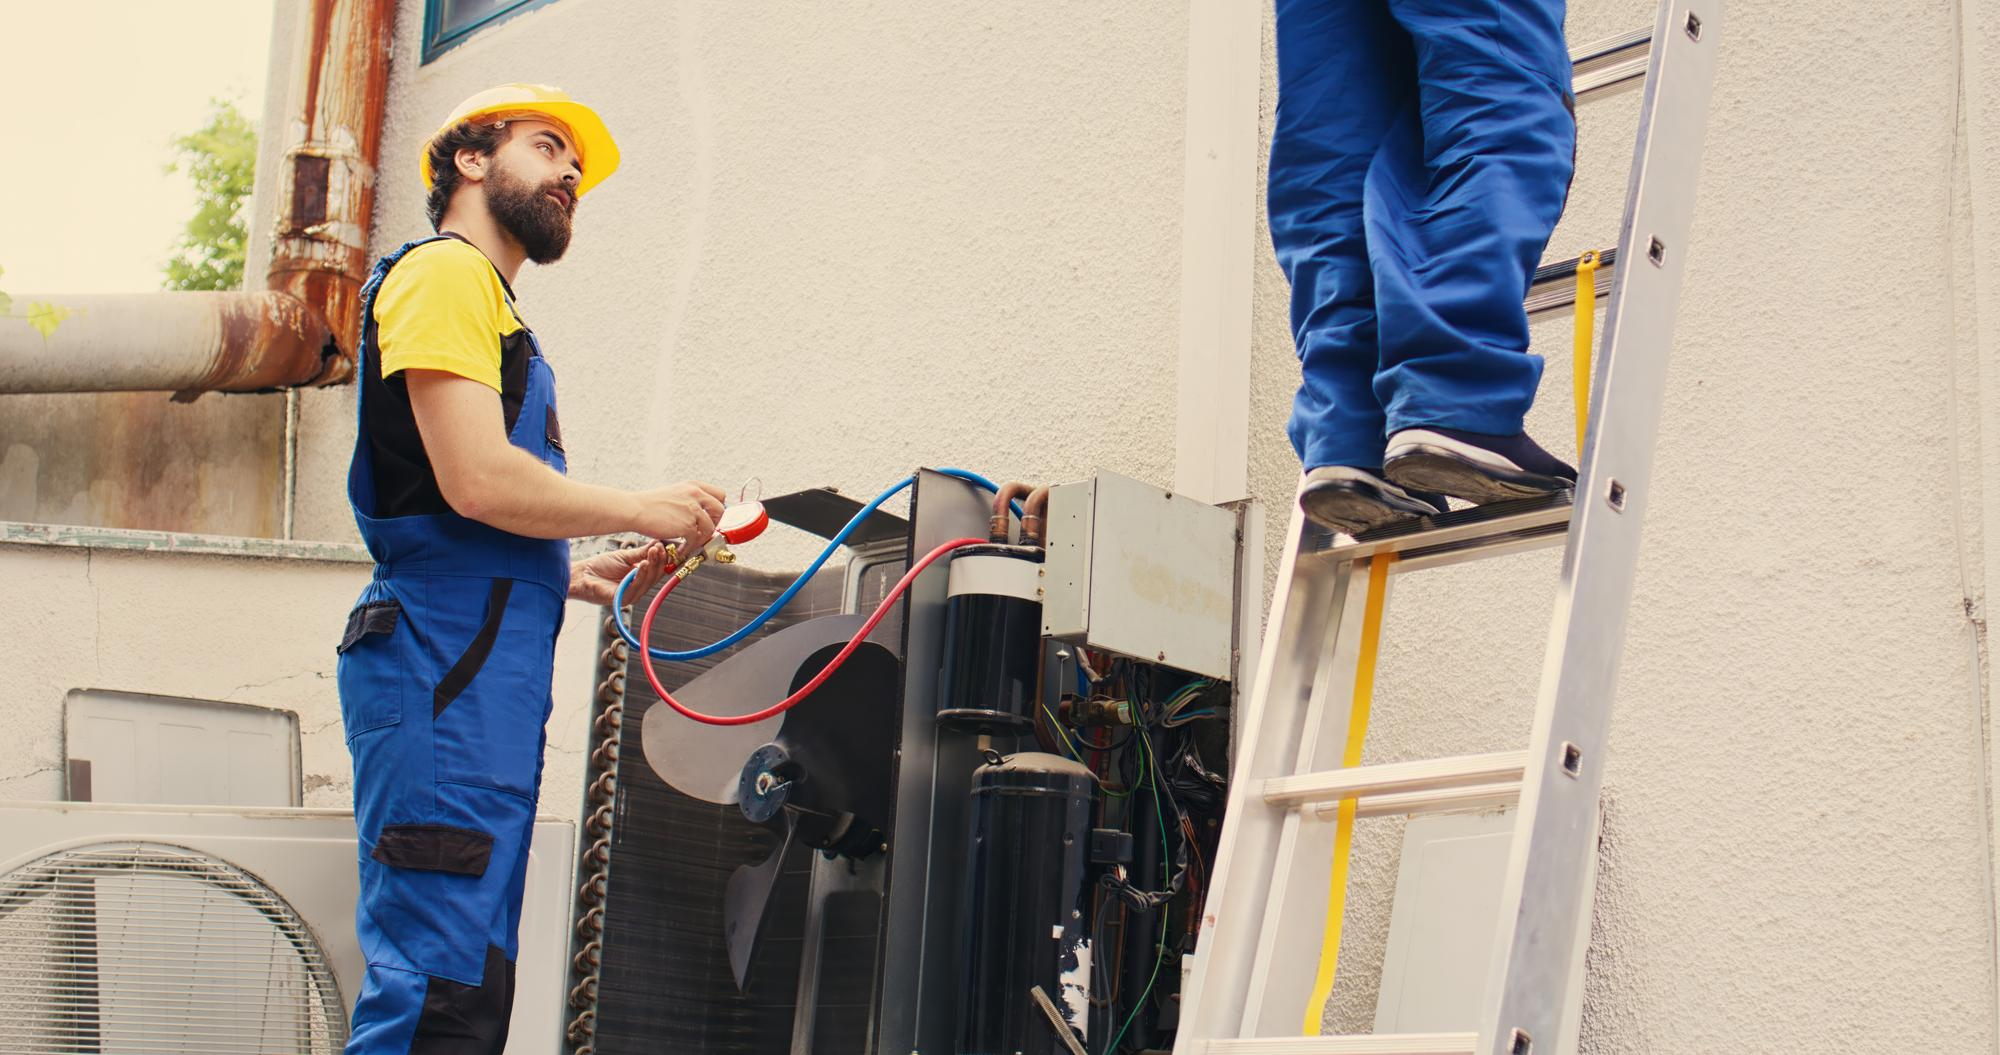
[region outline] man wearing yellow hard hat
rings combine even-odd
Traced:
[[[359,424],[348,489],[361,535],[378,565],[339,642],[338,686],[352,765],[361,854],[357,933],[368,966],[346,1051],[351,1053],[500,1052],[505,1044],[528,848],[540,781],[555,642],[567,598],[607,603],[617,582],[638,565],[647,584],[665,570],[666,551],[658,544],[571,563],[567,538],[629,531],[702,545],[724,507],[721,489],[695,481],[634,493],[568,480],[550,361],[516,307],[512,285],[524,261],[550,265],[565,254],[578,201],[617,169],[618,147],[596,113],[556,88],[509,83],[462,102],[426,144],[421,165],[433,235],[407,243],[378,262],[364,290],[358,369]]]

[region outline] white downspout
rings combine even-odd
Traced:
[[[1181,334],[1177,389],[1175,491],[1209,503],[1230,502],[1248,497],[1248,458],[1254,249],[1260,70],[1262,54],[1262,5],[1234,0],[1198,0],[1190,6],[1186,115]]]

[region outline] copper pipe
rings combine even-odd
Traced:
[[[1019,482],[1010,482],[1003,485],[997,490],[992,507],[993,512],[989,522],[989,540],[996,543],[1007,543],[1010,538],[1010,504],[1015,500],[1029,494],[1032,490],[1032,486]]]
[[[1025,502],[1022,520],[1022,543],[1039,547],[1044,545],[1045,515],[1048,503],[1050,488],[1045,485],[1034,489]]]

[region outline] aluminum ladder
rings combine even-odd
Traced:
[[[1596,274],[1595,294],[1610,299],[1575,501],[1503,503],[1337,541],[1293,514],[1256,678],[1246,713],[1224,827],[1174,1051],[1178,1055],[1556,1055],[1581,996],[1569,985],[1588,937],[1607,729],[1633,582],[1722,21],[1722,0],[1663,0],[1655,27],[1573,52],[1578,101],[1643,79],[1644,94],[1618,249]],[[1345,800],[1357,816],[1431,813],[1519,800],[1497,934],[1477,1032],[1300,1037],[1321,944],[1334,825],[1322,820]],[[1348,735],[1347,696],[1372,675],[1373,647],[1387,578],[1421,569],[1555,545],[1566,547],[1531,737],[1526,751],[1341,768]],[[1527,306],[1541,316],[1574,302],[1577,264],[1541,268]],[[1361,626],[1372,593],[1377,627]]]

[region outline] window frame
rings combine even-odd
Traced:
[[[550,4],[555,0],[514,0],[508,5],[470,24],[447,33],[443,28],[444,0],[425,0],[420,65],[428,64],[446,52],[464,43],[484,29],[497,25],[518,15]]]

